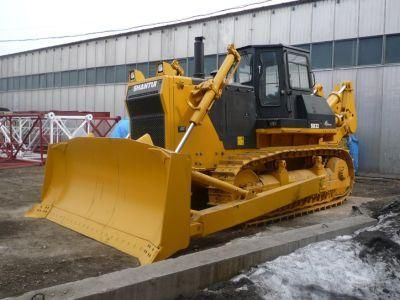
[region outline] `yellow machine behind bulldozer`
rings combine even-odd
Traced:
[[[354,180],[353,162],[344,144],[345,137],[356,131],[357,123],[353,88],[351,82],[341,82],[325,100],[321,86],[313,83],[308,51],[282,45],[250,46],[238,49],[229,44],[226,57],[219,69],[208,77],[203,76],[203,38],[195,38],[195,74],[192,78],[184,76],[182,69],[177,62],[159,64],[155,76],[147,79],[137,70],[130,71],[126,100],[126,107],[130,117],[130,139],[81,137],[50,146],[41,200],[26,214],[31,217],[45,218],[137,257],[143,265],[164,259],[187,247],[192,237],[205,236],[244,223],[260,223],[288,216],[294,216],[340,204],[351,192]]]

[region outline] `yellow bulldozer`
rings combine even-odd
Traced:
[[[345,137],[356,131],[357,123],[353,86],[351,82],[341,82],[325,100],[321,85],[314,84],[307,50],[281,45],[250,46],[238,49],[229,44],[225,58],[219,69],[208,76],[204,74],[204,46],[202,36],[195,40],[195,75],[187,78],[177,61],[159,63],[154,77],[145,78],[139,70],[130,71],[126,99],[126,106],[130,119],[130,138],[124,139],[81,137],[50,146],[49,150],[41,199],[26,215],[32,217],[45,218],[139,258],[141,264],[148,264],[171,256],[179,250],[187,248],[192,237],[206,236],[240,224],[257,223],[287,216],[294,216],[340,204],[351,192],[354,180],[353,162],[345,145]]]

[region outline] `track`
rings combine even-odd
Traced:
[[[240,172],[250,169],[257,175],[271,173],[279,160],[289,161],[288,167],[295,171],[301,164],[303,169],[312,167],[312,163],[313,157],[322,156],[324,167],[329,158],[337,157],[345,161],[348,167],[350,179],[350,185],[345,193],[339,194],[334,190],[330,190],[320,194],[311,196],[284,207],[247,223],[246,226],[259,225],[288,219],[337,206],[342,204],[351,193],[354,182],[354,172],[352,160],[348,151],[342,148],[333,148],[325,146],[306,146],[291,150],[283,149],[248,151],[240,152],[229,156],[220,163],[212,174],[214,177],[234,184]],[[216,189],[210,188],[209,193],[211,201],[219,202],[231,201],[231,195]],[[263,187],[255,182],[247,185],[245,188],[261,191]]]

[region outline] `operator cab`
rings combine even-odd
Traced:
[[[313,77],[310,68],[309,52],[303,49],[279,44],[277,45],[249,46],[238,49],[242,58],[235,76],[235,82],[244,85],[253,86],[255,94],[257,111],[257,128],[283,127],[310,128],[332,128],[334,125],[334,117],[327,103],[319,97],[312,95],[313,81]]]

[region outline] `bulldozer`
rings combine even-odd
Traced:
[[[81,137],[53,145],[49,149],[41,198],[26,214],[30,217],[45,218],[138,258],[141,264],[147,264],[170,257],[178,251],[187,248],[192,238],[206,236],[242,224],[257,224],[285,217],[300,215],[341,204],[351,193],[354,181],[353,161],[345,145],[345,138],[356,131],[357,121],[353,86],[351,82],[341,82],[326,99],[322,86],[315,84],[310,66],[309,52],[303,49],[279,44],[249,46],[237,49],[231,43],[227,48],[227,55],[218,70],[208,75],[204,75],[204,43],[202,37],[196,37],[194,51],[194,76],[187,77],[178,62],[160,62],[154,76],[147,78],[138,70],[130,70],[125,103],[130,119],[130,137],[125,139]]]

